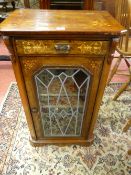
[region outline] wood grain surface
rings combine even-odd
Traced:
[[[124,29],[108,12],[102,11],[93,11],[81,10],[77,11],[69,10],[48,10],[28,9],[20,9],[15,11],[1,24],[0,29],[1,33],[8,35],[9,35],[13,34],[14,36],[19,34],[24,35],[36,34],[38,35],[51,33],[49,34],[57,34],[57,33],[61,34],[65,33],[70,34],[90,34],[114,35],[118,35]]]

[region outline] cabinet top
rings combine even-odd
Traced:
[[[5,21],[1,23],[0,28],[1,33],[5,35],[11,36],[28,35],[26,36],[33,35],[56,34],[63,34],[92,35],[106,35],[115,36],[119,35],[124,28],[107,12],[105,11],[98,11],[76,10],[50,10],[30,9],[18,9],[20,10],[16,10],[8,16],[8,17]]]

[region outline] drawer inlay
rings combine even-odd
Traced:
[[[80,54],[85,54],[98,56],[101,55],[105,55],[107,52],[109,45],[109,41],[73,41],[67,40],[69,41],[51,40],[16,40],[16,46],[18,54],[30,54],[28,55],[37,54],[43,54],[41,55],[50,54],[55,54],[53,55],[61,54],[61,52],[60,52],[55,48],[56,44],[65,44],[69,45],[70,49],[69,52],[63,52],[63,54],[75,54],[73,55]]]

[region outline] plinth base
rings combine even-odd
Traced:
[[[94,138],[93,138],[89,140],[73,140],[75,139],[69,140],[46,140],[48,139],[44,140],[45,139],[41,140],[35,140],[31,138],[29,140],[31,145],[34,147],[38,147],[43,146],[48,144],[51,145],[56,145],[61,146],[74,144],[86,146],[89,146],[93,144]]]

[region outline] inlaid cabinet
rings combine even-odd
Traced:
[[[72,11],[38,10],[17,10],[10,15],[1,25],[1,33],[5,36],[9,36],[9,41],[12,47],[11,51],[12,55],[11,59],[24,108],[26,117],[30,132],[30,140],[33,146],[40,146],[46,144],[79,144],[90,145],[93,141],[93,133],[95,126],[101,101],[106,84],[106,82],[112,59],[112,54],[115,48],[116,40],[123,29],[107,12]]]

